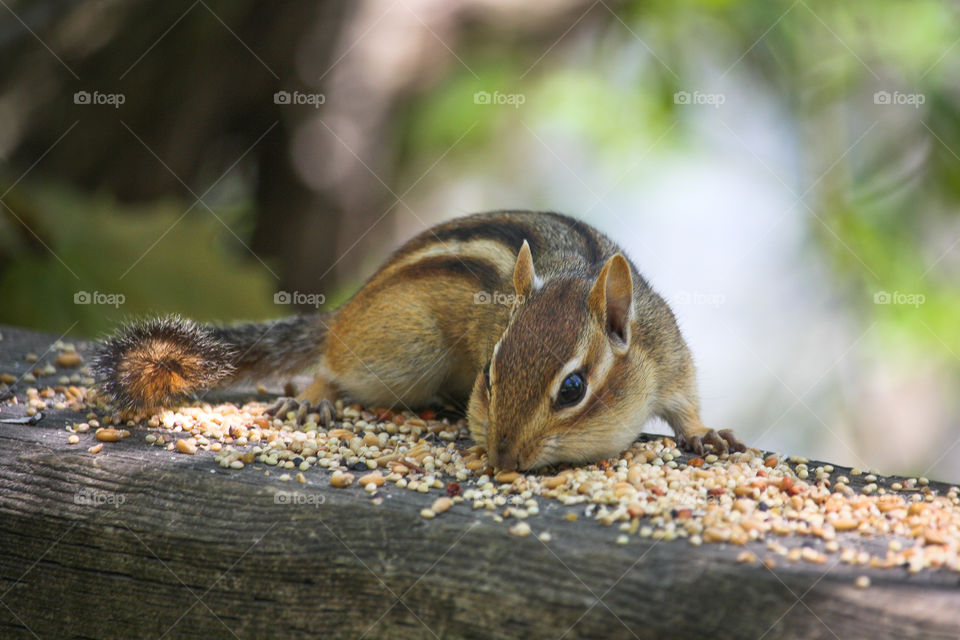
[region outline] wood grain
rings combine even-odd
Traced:
[[[660,542],[632,536],[628,545],[616,545],[617,529],[586,520],[567,522],[562,515],[577,510],[543,499],[540,514],[528,520],[534,532],[551,531],[551,542],[509,536],[507,526],[461,504],[432,521],[418,515],[437,496],[385,487],[383,504],[375,506],[361,488],[331,489],[326,471],[309,469],[306,483],[285,482],[249,467],[239,471],[221,469],[207,451],[190,457],[146,445],[140,432],[94,456],[81,445],[69,445],[63,427],[83,417],[53,410],[37,425],[0,425],[0,638],[229,638],[233,637],[346,638],[692,638],[955,638],[960,636],[960,592],[957,575],[946,570],[909,575],[905,569],[872,570],[837,564],[835,553],[825,565],[779,563],[773,570],[735,562],[742,547],[709,544],[696,549],[684,541]],[[25,352],[44,353],[52,337],[0,326],[0,372],[22,373]],[[2,403],[0,419],[23,415],[23,407]],[[873,585],[864,591],[853,586],[858,575],[869,575]],[[764,545],[753,542],[747,547],[763,558]],[[285,502],[291,491],[300,495],[301,504]],[[885,539],[858,543],[883,549]],[[22,400],[26,384],[16,386]]]

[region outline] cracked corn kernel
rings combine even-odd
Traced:
[[[453,504],[453,500],[449,497],[443,496],[436,499],[433,503],[431,510],[438,514],[442,513],[450,509]]]
[[[335,487],[342,488],[346,487],[353,483],[355,475],[338,470],[330,476],[330,484]]]
[[[198,449],[194,437],[189,439],[178,439],[176,442],[176,449],[178,452],[191,455],[196,453]]]

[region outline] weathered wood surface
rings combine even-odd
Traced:
[[[509,536],[506,523],[496,523],[462,505],[431,521],[418,515],[437,496],[386,487],[387,500],[377,507],[359,487],[331,490],[325,470],[310,469],[307,484],[284,482],[249,467],[238,471],[220,469],[208,452],[189,457],[148,446],[139,433],[96,456],[68,443],[64,425],[80,417],[53,410],[38,425],[0,425],[0,638],[266,637],[381,638],[598,638],[602,637],[713,638],[955,638],[960,636],[960,592],[957,573],[943,571],[910,575],[904,570],[853,569],[832,559],[825,565],[779,563],[774,570],[735,562],[742,547],[709,544],[696,549],[684,541],[660,542],[632,536],[627,546],[614,543],[618,530],[583,519],[570,523],[561,516],[571,509],[543,499],[541,514],[529,520],[534,531],[551,530],[551,542]],[[45,353],[52,337],[1,327],[0,372],[24,371],[25,352]],[[277,492],[295,491],[323,505],[278,503]],[[0,419],[22,415],[23,408],[3,403]],[[853,579],[865,574],[873,580],[870,589],[856,589]],[[885,539],[863,543],[883,549]],[[762,543],[747,545],[763,557]]]

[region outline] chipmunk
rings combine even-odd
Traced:
[[[329,312],[233,326],[210,326],[170,317],[129,325],[103,343],[93,365],[104,390],[123,408],[158,407],[178,396],[238,380],[316,371],[313,383],[295,399],[283,398],[270,409],[274,413],[317,411],[327,427],[335,416],[332,402],[341,395],[371,407],[423,407],[442,398],[465,406],[470,435],[484,448],[494,468],[526,470],[561,462],[588,463],[619,454],[635,440],[650,417],[663,417],[686,449],[702,453],[706,444],[719,451],[745,449],[731,430],[712,430],[700,422],[693,361],[670,309],[611,239],[579,220],[556,213],[505,211],[470,215],[431,227],[398,249],[346,304]]]

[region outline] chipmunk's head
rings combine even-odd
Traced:
[[[515,265],[513,281],[517,298],[507,326],[473,388],[468,411],[471,434],[487,451],[490,466],[507,469],[530,469],[558,462],[591,462],[620,453],[634,440],[647,416],[653,371],[630,328],[634,317],[633,284],[629,263],[620,253],[609,258],[597,276],[568,277],[542,282],[535,272],[529,245],[524,241]]]

